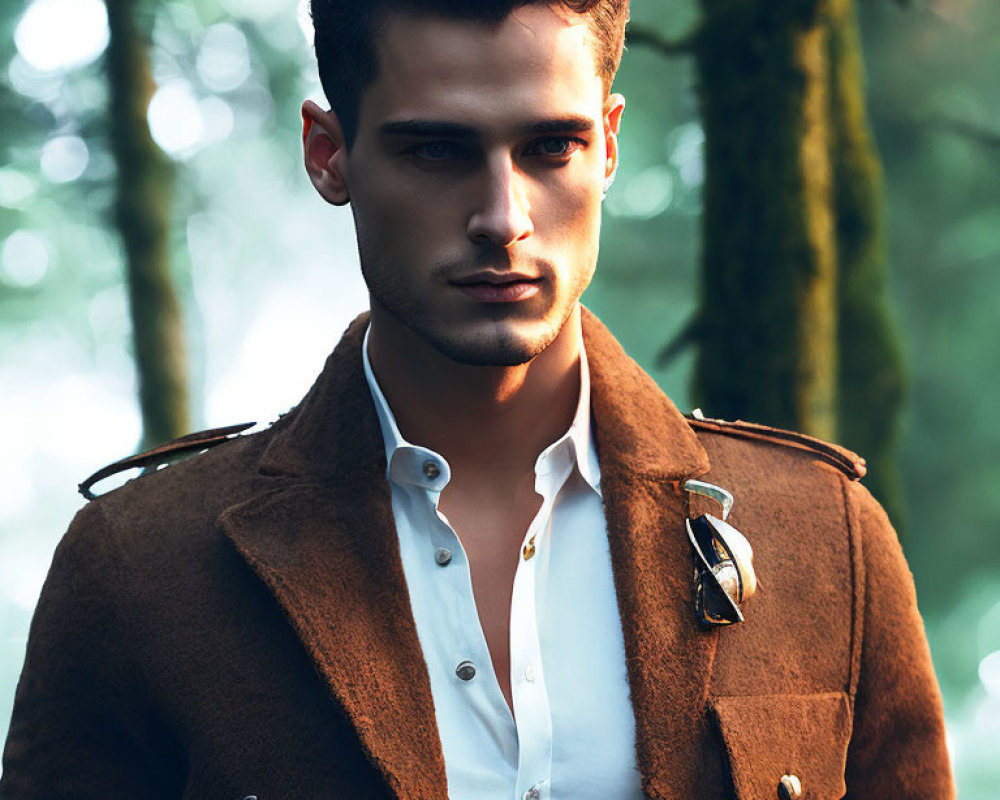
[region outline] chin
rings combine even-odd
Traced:
[[[512,367],[528,363],[544,352],[557,338],[572,312],[573,304],[564,310],[540,303],[533,308],[530,303],[505,305],[488,310],[454,312],[391,302],[396,298],[383,294],[377,297],[372,293],[373,299],[413,335],[437,352],[456,363],[471,366]]]
[[[566,320],[545,315],[542,319],[500,320],[485,320],[445,327],[431,324],[427,326],[413,325],[410,329],[437,351],[451,360],[464,365],[477,366],[510,367],[528,363],[545,351],[558,336]]]
[[[458,363],[470,366],[510,367],[528,363],[544,351],[554,339],[556,334],[546,335],[526,336],[504,331],[492,331],[487,334],[471,334],[467,336],[445,334],[425,336],[425,340],[441,354]]]

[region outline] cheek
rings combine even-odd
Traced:
[[[359,240],[369,252],[390,254],[414,245],[414,237],[418,237],[426,216],[426,211],[413,201],[412,196],[391,189],[383,184],[375,190],[352,195],[352,201]]]
[[[462,198],[455,192],[432,186],[416,185],[397,176],[373,174],[367,186],[359,192],[351,193],[358,233],[372,246],[383,252],[397,251],[406,256],[409,249],[440,249],[443,237],[453,234],[462,205]]]
[[[538,230],[538,216],[544,215],[543,229],[548,231],[550,237],[578,251],[585,250],[592,247],[599,234],[601,215],[601,184],[595,184],[592,179],[574,181],[561,187],[547,197],[543,207],[536,207],[536,230]]]
[[[584,153],[579,163],[570,165],[553,173],[552,182],[548,189],[554,205],[566,224],[573,225],[587,226],[599,220],[604,178],[604,149],[602,145],[596,145]]]

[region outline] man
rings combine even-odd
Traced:
[[[351,203],[372,310],[351,326],[303,403],[272,427],[131,483],[84,508],[61,544],[37,610],[5,755],[4,798],[575,798],[940,798],[952,796],[940,705],[909,574],[884,514],[857,483],[858,460],[833,446],[755,426],[686,421],[578,301],[596,266],[601,198],[615,172],[623,99],[609,90],[622,48],[625,0],[526,3],[314,1],[318,57],[331,111],[303,105],[305,165],[316,190],[331,204]],[[717,524],[695,563],[688,531],[698,507],[688,488],[723,496],[727,488],[738,500],[730,520],[751,541],[754,563],[734,530]],[[706,626],[706,592],[725,589],[721,568],[736,564],[741,589],[720,597],[739,624]],[[748,599],[754,567],[762,588]]]

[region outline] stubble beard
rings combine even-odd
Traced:
[[[479,319],[457,324],[450,328],[435,317],[431,309],[408,293],[405,286],[392,279],[390,271],[383,269],[366,269],[362,261],[362,272],[373,303],[377,303],[417,337],[438,352],[456,363],[469,366],[512,367],[528,363],[546,350],[558,336],[570,317],[585,285],[560,300],[554,282],[555,270],[546,268],[547,290],[557,293],[553,299],[540,298],[547,306],[536,315],[524,314],[517,304],[482,304]]]
[[[482,335],[467,337],[448,336],[446,332],[422,331],[411,325],[414,331],[439,352],[457,363],[469,366],[498,367],[512,367],[528,363],[547,349],[559,334],[569,315],[568,310],[544,329],[530,336],[520,336],[498,322],[492,330]]]
[[[369,281],[369,291],[373,300],[422,341],[450,360],[466,366],[512,367],[530,362],[549,347],[561,331],[572,311],[572,303],[554,317],[549,312],[541,325],[525,321],[523,326],[516,323],[505,307],[494,308],[485,305],[483,317],[471,331],[464,325],[451,328],[441,325],[425,307],[409,298],[399,297],[396,293],[380,291]],[[533,329],[522,335],[516,328],[529,326]]]

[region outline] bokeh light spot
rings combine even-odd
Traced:
[[[39,283],[47,274],[50,262],[49,246],[41,236],[26,230],[17,230],[8,237],[0,250],[0,277],[9,284],[22,288],[30,288]]]
[[[237,27],[228,23],[220,23],[210,27],[206,32],[198,53],[196,64],[199,76],[206,87],[215,92],[224,92],[236,89],[248,79],[251,73],[250,54],[245,36]]]
[[[34,67],[18,54],[11,59],[7,72],[10,83],[17,92],[24,96],[47,103],[52,103],[58,98],[61,90],[65,83],[65,74],[61,72],[51,72],[39,70]]]
[[[16,46],[20,54],[30,66],[43,71],[68,70],[91,62],[104,53],[109,37],[106,9],[102,0],[35,0],[27,9],[16,27],[14,37]]]
[[[622,196],[622,204],[626,215],[638,218],[647,219],[664,212],[669,206],[674,194],[674,179],[669,169],[664,166],[654,166],[644,170],[629,180],[624,189]]]
[[[694,188],[700,186],[704,180],[704,133],[700,125],[696,123],[687,123],[672,131],[668,139],[669,162],[676,168],[681,179],[687,187]]]
[[[231,106],[222,98],[215,96],[211,96],[200,101],[199,106],[203,121],[204,128],[203,139],[207,144],[221,141],[229,137],[233,130],[234,124],[234,116]]]
[[[978,732],[989,737],[1000,735],[1000,698],[993,695],[987,695],[979,702],[974,713],[974,725]]]
[[[180,155],[199,144],[203,135],[204,125],[198,101],[189,83],[182,80],[175,80],[160,87],[151,100],[148,111],[148,120],[153,138],[162,149],[173,155]]]
[[[982,659],[979,664],[978,671],[980,680],[989,694],[996,698],[1000,699],[1000,649],[989,654]]]
[[[46,142],[41,151],[40,160],[40,168],[45,177],[55,183],[64,183],[74,181],[82,175],[89,162],[89,151],[85,142],[78,136],[58,136]]]
[[[0,204],[8,208],[17,209],[22,208],[33,198],[37,191],[37,182],[30,176],[12,168],[0,168]]]

